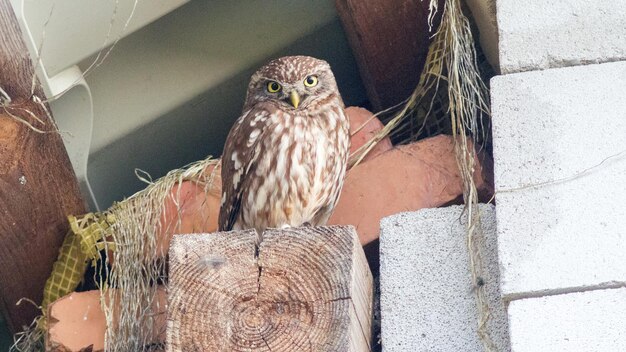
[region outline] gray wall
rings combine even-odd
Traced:
[[[348,105],[363,104],[366,99],[355,62],[338,18],[332,1],[298,2],[284,0],[268,2],[193,1],[122,40],[100,68],[87,78],[94,100],[94,128],[88,173],[93,190],[102,209],[145,187],[134,175],[134,169],[139,168],[158,178],[170,170],[210,155],[219,156],[227,133],[232,123],[239,115],[250,75],[263,63],[274,57],[299,54],[315,56],[329,61],[337,77],[341,93]],[[92,61],[86,60],[83,67]]]

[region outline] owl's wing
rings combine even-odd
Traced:
[[[222,157],[222,202],[219,217],[219,231],[228,231],[232,230],[240,214],[242,198],[249,175],[255,172],[256,164],[259,154],[259,145],[265,121],[269,115],[268,111],[257,107],[247,111],[238,119],[228,135]]]

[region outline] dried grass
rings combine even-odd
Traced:
[[[142,351],[153,343],[152,334],[157,312],[153,311],[150,304],[156,295],[157,283],[166,283],[163,277],[165,263],[157,251],[157,233],[166,233],[171,234],[180,223],[180,192],[173,192],[174,186],[185,181],[190,181],[203,187],[206,195],[213,192],[213,184],[219,176],[218,159],[209,158],[180,169],[174,170],[158,180],[153,181],[148,177],[140,177],[149,184],[145,189],[114,205],[105,212],[86,214],[71,221],[74,234],[80,238],[79,245],[85,258],[98,259],[102,263],[107,263],[105,279],[100,279],[98,283],[101,293],[101,303],[108,326],[105,337],[105,350],[110,351]],[[43,318],[38,318],[32,326],[17,336],[12,351],[43,351],[43,338],[45,329],[46,307],[42,307]],[[55,291],[56,295],[52,297],[47,296],[46,303],[52,302],[64,294],[60,291]],[[169,199],[176,205],[170,214],[165,206]],[[166,218],[178,220],[165,224],[161,222]],[[61,263],[58,269],[64,271],[68,263]],[[61,275],[56,281],[68,280],[66,276]],[[111,260],[109,254],[114,254],[114,264]]]
[[[433,38],[419,83],[410,97],[400,105],[378,114],[387,122],[383,130],[351,156],[350,167],[357,165],[370,150],[383,138],[390,137],[403,144],[439,133],[453,134],[455,141],[455,153],[463,181],[466,207],[467,244],[470,254],[472,278],[477,285],[473,291],[480,311],[478,333],[486,351],[497,351],[486,329],[490,313],[483,285],[479,284],[484,268],[480,246],[481,232],[477,190],[473,180],[476,151],[465,142],[470,137],[483,146],[488,140],[486,123],[489,115],[488,91],[481,76],[470,25],[462,13],[460,0],[447,0],[444,5],[441,23]],[[171,172],[157,181],[146,180],[148,187],[102,213],[91,214],[97,218],[114,218],[114,222],[101,229],[105,235],[99,243],[103,263],[108,261],[107,254],[114,243],[115,264],[107,269],[106,281],[100,281],[101,301],[107,321],[105,344],[106,351],[138,351],[148,348],[155,314],[149,307],[156,293],[156,282],[163,282],[164,263],[157,256],[156,233],[171,230],[162,228],[161,220],[165,210],[164,205],[175,184],[188,180],[205,185],[205,192],[209,192],[216,176],[215,171],[205,172],[218,161],[210,158]],[[41,347],[42,329],[31,329],[23,334],[13,351],[35,351]],[[86,73],[99,66],[116,44],[119,37],[102,57],[100,52]],[[436,0],[431,0],[429,22],[432,28],[435,13],[438,9]],[[174,203],[179,204],[177,194]],[[164,214],[168,216],[178,216],[178,214]]]
[[[32,110],[23,107],[19,104],[14,103],[12,98],[7,94],[0,84],[0,108],[11,118],[25,125],[33,132],[42,134],[53,133],[59,133],[58,127],[52,118],[48,103],[58,99],[75,87],[94,70],[98,68],[106,59],[120,40],[121,40],[134,16],[139,0],[134,0],[132,9],[122,28],[113,42],[109,44],[112,34],[113,27],[117,19],[120,0],[116,0],[112,15],[106,35],[100,49],[91,63],[85,70],[82,75],[60,92],[51,97],[43,99],[37,95],[39,81],[34,71],[31,80],[31,91],[28,100],[32,100],[35,104],[39,105],[46,115],[47,122],[38,117]],[[45,42],[46,33],[46,29],[54,12],[54,2],[43,25],[41,39],[36,50],[36,56],[32,61],[38,65],[43,66],[41,53]],[[35,126],[35,123],[39,123],[40,127]]]
[[[107,211],[107,216],[112,216],[116,219],[108,231],[107,240],[115,244],[115,262],[107,272],[107,281],[101,283],[102,301],[108,327],[105,338],[105,347],[107,351],[139,351],[152,343],[150,334],[153,330],[156,312],[150,311],[150,303],[155,299],[157,283],[163,282],[164,262],[157,252],[157,233],[171,233],[180,222],[180,193],[171,194],[173,186],[184,181],[191,181],[204,186],[205,195],[211,192],[213,183],[218,175],[216,165],[218,160],[209,158],[182,169],[172,171],[158,181],[149,183],[148,187],[122,202],[116,204]],[[174,214],[168,214],[164,205],[169,196],[177,206]],[[166,228],[161,222],[165,217],[178,218],[176,224]],[[104,255],[108,252],[105,247]]]
[[[460,0],[446,0],[439,29],[434,35],[418,85],[410,97],[398,107],[391,108],[392,113],[383,129],[370,141],[357,150],[351,157],[350,166],[357,165],[372,148],[383,138],[390,137],[400,143],[406,143],[439,133],[451,134],[455,141],[454,149],[463,183],[465,207],[467,246],[470,256],[470,271],[475,286],[473,290],[479,311],[477,324],[479,337],[485,351],[498,351],[487,329],[487,323],[490,317],[490,309],[484,287],[481,283],[484,271],[483,255],[480,244],[483,238],[478,205],[478,194],[473,176],[476,169],[476,150],[466,142],[469,137],[482,147],[490,143],[488,134],[490,109],[488,101],[488,90],[481,75],[475,43],[469,21],[463,14]],[[432,20],[437,9],[437,0],[431,0],[429,22],[432,27]],[[389,111],[384,111],[376,115],[386,115]]]

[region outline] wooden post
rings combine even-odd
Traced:
[[[0,0],[0,86],[11,99],[10,103],[0,103],[0,171],[0,312],[6,317],[10,330],[14,333],[32,322],[33,318],[40,313],[35,306],[27,303],[16,306],[17,301],[24,297],[41,304],[44,284],[51,272],[52,265],[57,256],[59,248],[68,229],[66,215],[85,213],[85,207],[80,195],[78,185],[59,133],[37,133],[10,115],[16,116],[43,130],[54,131],[55,127],[42,106],[34,101],[31,92],[34,69],[9,0]],[[45,101],[43,91],[38,84],[33,94]],[[37,122],[27,111],[31,112],[45,123]]]
[[[351,46],[367,91],[368,97],[375,111],[379,111],[397,104],[409,97],[417,85],[429,49],[430,39],[438,28],[444,1],[439,0],[439,9],[430,32],[428,22],[430,0],[335,0],[336,7]]]
[[[260,239],[254,230],[198,235],[183,235],[175,236],[170,249],[170,282],[168,300],[167,351],[300,351],[305,352],[334,351],[369,352],[371,344],[372,293],[373,287],[371,274],[354,228],[350,226],[333,226],[329,227],[308,227],[265,231]]]

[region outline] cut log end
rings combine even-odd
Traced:
[[[372,304],[372,278],[356,234],[352,227],[336,226],[332,227],[299,228],[266,231],[261,237],[253,230],[204,235],[176,236],[170,250],[170,279],[167,336],[167,351],[215,350],[250,351],[369,351]]]

